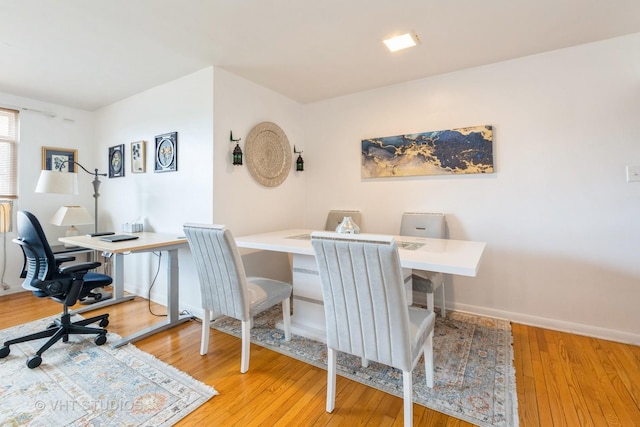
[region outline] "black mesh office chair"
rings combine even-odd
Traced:
[[[34,355],[28,358],[27,365],[30,369],[41,365],[43,353],[59,340],[67,342],[70,334],[96,334],[95,345],[105,344],[107,329],[102,329],[108,325],[108,313],[75,322],[70,321],[69,307],[74,305],[79,299],[88,295],[93,289],[111,284],[112,280],[109,276],[88,271],[102,265],[98,262],[84,262],[61,267],[62,263],[74,259],[69,257],[65,258],[55,258],[37,218],[28,211],[18,211],[17,216],[18,238],[12,240],[21,246],[25,256],[25,264],[21,277],[25,277],[22,287],[33,292],[35,296],[42,298],[47,297],[63,304],[63,315],[43,331],[7,341],[0,350],[0,359],[10,355],[10,345],[50,337]],[[99,321],[100,328],[86,326]]]

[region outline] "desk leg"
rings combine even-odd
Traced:
[[[112,298],[107,299],[70,312],[70,314],[78,314],[119,303],[126,301],[131,300],[136,296],[130,295],[125,296],[124,291],[124,254],[118,253],[114,254],[113,267],[113,273],[112,277],[113,281],[113,294]]]
[[[170,328],[193,318],[191,315],[179,315],[179,277],[178,254],[178,248],[166,251],[168,256],[166,273],[168,282],[167,285],[167,319],[164,321],[138,332],[128,336],[117,342],[112,345],[113,349],[126,344],[132,342],[145,338],[156,333]]]
[[[179,322],[179,274],[178,251],[177,249],[168,251],[167,269],[166,273],[168,280],[167,298],[168,322],[171,326]]]

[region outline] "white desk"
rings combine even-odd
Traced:
[[[283,252],[292,254],[293,284],[293,314],[291,321],[293,333],[322,341],[326,340],[324,310],[319,275],[314,253],[309,236],[314,230],[290,229],[275,232],[251,235],[236,238],[237,247],[242,248]],[[402,236],[394,236],[399,249],[401,265],[404,270],[405,282],[411,287],[410,277],[411,269],[423,270],[476,277],[486,244],[481,242]]]
[[[130,234],[140,237],[134,240],[112,243],[103,241],[98,237],[79,236],[58,238],[60,242],[103,252],[108,252],[114,254],[113,267],[113,298],[98,302],[86,307],[73,311],[74,314],[83,312],[133,299],[133,295],[124,295],[124,254],[158,251],[163,251],[167,253],[167,308],[168,312],[166,320],[122,339],[112,346],[117,347],[146,337],[160,331],[170,328],[191,318],[191,316],[179,314],[179,282],[178,249],[188,244],[186,238],[176,238],[177,235],[145,232],[139,233],[121,233]]]

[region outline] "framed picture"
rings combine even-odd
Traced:
[[[109,156],[108,160],[109,168],[109,178],[121,177],[125,177],[124,164],[124,144],[119,145],[115,146],[109,148]]]
[[[361,177],[366,178],[461,174],[477,174],[494,173],[493,144],[493,125],[480,125],[475,126],[392,136],[371,138],[361,140]]]
[[[75,173],[76,171],[75,164],[78,160],[77,150],[71,149],[48,147],[42,146],[42,170],[56,170]]]
[[[142,173],[146,172],[146,141],[140,141],[136,142],[131,142],[131,173]]]
[[[177,132],[163,134],[155,137],[155,172],[160,172],[177,171]]]

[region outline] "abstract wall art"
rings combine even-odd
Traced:
[[[494,172],[493,151],[493,130],[491,125],[478,126],[385,137],[362,139],[362,178],[457,174],[478,174]]]

